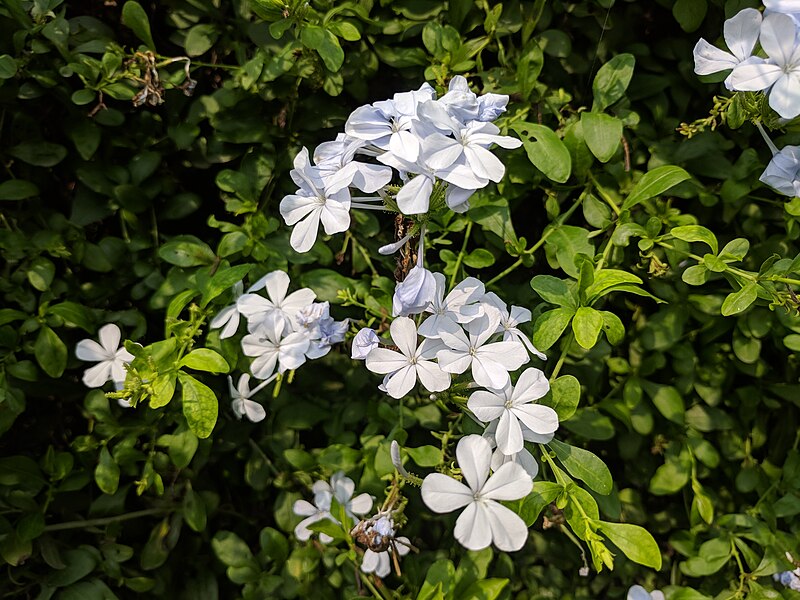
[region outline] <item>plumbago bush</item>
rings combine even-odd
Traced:
[[[166,2],[7,0],[0,7],[0,250],[0,549],[3,595],[24,598],[189,598],[650,599],[800,598],[800,415],[797,354],[800,350],[800,3],[795,0],[591,0],[431,1],[170,0]]]

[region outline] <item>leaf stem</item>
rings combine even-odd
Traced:
[[[153,508],[132,512],[117,516],[83,520],[79,520],[60,523],[45,526],[43,531],[47,532],[74,529],[78,529],[101,526],[134,519],[147,516],[159,515],[169,512],[169,509],[159,508]]]
[[[451,291],[455,285],[455,281],[457,278],[459,269],[466,251],[467,244],[473,227],[473,222],[469,221],[467,225],[462,246],[456,260],[453,272],[450,279],[449,288]]]

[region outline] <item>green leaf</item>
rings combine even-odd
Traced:
[[[214,553],[221,562],[229,567],[245,567],[253,565],[255,562],[252,552],[246,543],[233,532],[223,530],[217,532],[211,541],[211,545]]]
[[[216,256],[211,248],[206,244],[194,236],[188,235],[182,235],[174,238],[162,245],[158,250],[159,257],[169,263],[181,267],[189,267],[203,265],[209,265],[214,263]]]
[[[153,392],[149,400],[149,404],[150,408],[155,409],[165,406],[171,402],[173,398],[176,385],[176,374],[173,372],[167,372],[158,375],[153,382],[152,387]]]
[[[755,282],[749,282],[739,290],[728,295],[723,302],[721,309],[721,314],[725,316],[730,316],[740,314],[756,301],[758,294],[758,284]]]
[[[690,179],[691,176],[683,169],[677,166],[665,165],[654,169],[646,173],[636,185],[628,197],[622,205],[622,209],[629,209],[644,201],[664,193],[676,185],[686,180]]]
[[[691,577],[704,577],[717,572],[724,567],[730,559],[732,551],[730,542],[726,539],[721,538],[714,538],[703,543],[700,547],[698,556],[692,557],[680,565],[680,570],[685,574]]]
[[[531,39],[522,52],[517,64],[517,79],[520,91],[523,101],[529,98],[534,88],[543,67],[544,59],[543,52],[540,45],[536,39]]]
[[[7,181],[0,183],[0,200],[14,201],[21,200],[38,195],[39,191],[38,187],[33,183],[25,180],[17,179],[12,179]]]
[[[494,264],[495,258],[493,254],[484,248],[478,248],[463,257],[463,263],[468,266],[477,269],[485,268]]]
[[[542,351],[549,349],[560,338],[572,319],[575,313],[574,309],[568,308],[558,308],[553,310],[545,312],[538,317],[534,326],[533,342],[535,347]]]
[[[205,53],[213,47],[219,36],[219,32],[216,26],[212,24],[199,24],[191,27],[188,32],[185,39],[184,47],[188,56],[196,57]]]
[[[553,408],[556,412],[560,422],[568,420],[575,412],[579,403],[581,391],[581,387],[579,382],[573,375],[563,375],[550,383],[550,393],[541,399],[538,403]]]
[[[719,253],[719,257],[727,262],[737,262],[743,260],[749,251],[750,247],[750,242],[744,238],[735,238],[726,244]]]
[[[236,283],[242,281],[252,268],[252,264],[245,264],[227,268],[220,269],[203,285],[203,294],[200,306],[204,309],[211,300],[215,299],[221,294],[232,287]]]
[[[680,425],[685,424],[685,406],[683,398],[676,388],[671,386],[651,383],[651,382],[642,382],[642,387],[651,398],[658,411],[667,419]]]
[[[620,286],[626,284],[641,284],[642,280],[637,276],[626,271],[611,269],[603,269],[594,275],[594,281],[586,290],[586,295],[591,304],[595,300],[613,291],[616,286]]]
[[[94,477],[97,484],[101,491],[106,494],[112,495],[116,493],[118,487],[120,475],[120,469],[105,445],[100,451],[99,462],[95,470]]]
[[[316,50],[328,70],[332,72],[338,71],[341,67],[344,61],[344,52],[341,47],[337,38],[333,33],[321,27],[313,25],[306,25],[301,32],[301,42],[308,48]]]
[[[564,485],[546,481],[535,481],[533,485],[533,489],[531,493],[521,501],[521,504],[516,511],[529,527],[537,520],[542,510],[555,500],[559,496],[564,492]]]
[[[122,23],[131,29],[138,39],[142,41],[151,51],[155,52],[156,50],[152,36],[149,21],[146,12],[138,2],[132,0],[128,0],[124,5],[122,11]]]
[[[611,473],[603,461],[592,452],[572,446],[554,439],[546,445],[555,452],[557,458],[571,475],[583,481],[593,490],[602,495],[607,495],[612,491],[613,483]]]
[[[481,226],[484,231],[489,231],[499,237],[504,242],[516,243],[517,239],[511,218],[508,202],[505,198],[483,194],[477,194],[470,201],[471,206],[468,213],[470,219]]]
[[[602,521],[597,521],[599,530],[631,560],[639,564],[655,569],[660,570],[662,563],[661,553],[656,542],[650,533],[640,526],[626,523],[613,523]]]
[[[615,154],[620,144],[623,130],[623,123],[619,119],[603,113],[587,112],[581,112],[581,125],[586,143],[591,151],[600,162],[608,162]]]
[[[34,142],[24,142],[7,150],[10,154],[26,163],[36,166],[45,167],[53,167],[62,161],[68,154],[67,149],[62,145],[39,140]]]
[[[624,53],[614,57],[599,69],[592,84],[593,98],[592,111],[596,112],[601,111],[618,101],[624,94],[631,80],[636,60],[632,54]]]
[[[599,311],[603,319],[603,329],[610,344],[615,345],[621,343],[625,336],[625,328],[620,318],[615,314],[609,311]]]
[[[685,226],[674,227],[668,232],[674,237],[681,240],[689,242],[702,242],[708,245],[716,256],[718,252],[718,244],[716,236],[708,229],[702,226],[696,225],[687,225]]]
[[[532,289],[544,300],[549,303],[564,307],[568,307],[575,308],[577,303],[574,295],[570,290],[565,280],[548,275],[536,275],[530,282]]]
[[[218,410],[218,401],[213,391],[205,385],[189,375],[179,372],[178,377],[182,390],[183,413],[191,430],[198,438],[205,439],[210,435],[217,420]]]
[[[2,54],[4,55],[0,55],[0,79],[9,79],[15,76],[17,72],[17,64],[13,57],[7,54]]]
[[[408,447],[406,450],[414,462],[421,467],[434,467],[440,465],[443,459],[441,448],[429,445],[413,448]]]
[[[188,487],[183,499],[182,512],[184,519],[191,529],[197,532],[201,532],[205,529],[207,521],[207,516],[205,504],[201,496],[193,491],[191,487]]]
[[[548,248],[554,249],[558,263],[562,270],[569,275],[577,279],[579,275],[579,269],[576,265],[575,259],[580,253],[593,258],[596,250],[590,240],[588,231],[579,227],[562,225],[558,227],[547,237],[546,244]]]
[[[546,126],[532,123],[523,122],[514,124],[510,127],[519,135],[530,161],[548,178],[559,183],[565,183],[571,174],[571,157],[567,148],[555,132]]]
[[[43,325],[40,330],[34,345],[34,354],[39,365],[46,374],[52,378],[58,378],[62,375],[67,363],[67,347],[55,332],[49,326]]]
[[[672,9],[673,15],[683,30],[688,33],[696,31],[702,23],[706,15],[708,7],[707,0],[677,0]]]
[[[215,351],[207,348],[199,348],[192,351],[181,360],[180,365],[197,370],[215,373],[229,373],[230,367],[225,359]]]
[[[327,301],[331,303],[341,303],[342,301],[338,296],[339,290],[348,290],[355,291],[355,282],[352,280],[331,269],[315,269],[301,274],[300,281],[301,285],[312,289],[317,295],[317,301]]]
[[[688,267],[683,273],[681,277],[684,282],[690,285],[697,286],[703,285],[708,281],[709,275],[709,271],[703,264],[699,264]]]
[[[39,291],[43,292],[49,289],[55,275],[55,266],[49,259],[39,256],[32,262],[27,273],[28,280],[32,287]]]
[[[461,597],[465,600],[496,600],[509,583],[509,579],[491,578],[487,578],[472,584],[464,593]]]
[[[579,345],[586,349],[591,349],[595,344],[604,323],[603,315],[598,311],[589,307],[580,307],[575,314],[572,324],[572,328],[575,335],[575,338]]]

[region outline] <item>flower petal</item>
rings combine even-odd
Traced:
[[[383,374],[394,373],[410,365],[408,358],[398,352],[384,348],[375,348],[369,352],[366,358],[366,368],[374,373]]]
[[[534,401],[546,395],[550,388],[549,382],[546,376],[541,370],[534,368],[529,368],[522,373],[516,383],[511,397],[512,405],[518,405]]]
[[[790,16],[778,13],[773,13],[766,16],[761,24],[760,35],[761,46],[770,58],[780,67],[788,65],[794,50],[797,35],[795,23]]]
[[[82,380],[87,387],[94,388],[100,387],[110,380],[111,376],[112,361],[102,361],[86,370],[84,372]]]
[[[480,550],[489,546],[492,540],[492,533],[489,521],[489,517],[486,513],[485,508],[481,503],[475,502],[471,502],[457,519],[454,531],[454,536],[463,546],[469,550]]]
[[[726,44],[735,57],[740,61],[747,59],[751,55],[759,36],[762,22],[762,15],[760,11],[752,8],[747,8],[739,12],[731,18],[725,21],[723,30]]]
[[[369,512],[373,505],[373,497],[366,493],[363,493],[353,498],[350,502],[350,511],[356,515],[363,515]]]
[[[730,75],[730,82],[734,89],[738,91],[761,91],[766,89],[773,85],[783,74],[782,70],[779,66],[765,62],[754,62],[744,63],[737,66]]]
[[[428,508],[437,513],[448,513],[468,505],[473,501],[473,492],[464,484],[450,477],[440,473],[431,473],[424,478],[421,488],[421,496]]]
[[[431,194],[433,189],[433,181],[430,177],[423,175],[418,175],[406,182],[395,198],[399,209],[406,215],[423,214],[428,212]]]
[[[523,547],[527,539],[528,529],[522,518],[506,507],[496,502],[488,502],[483,505],[484,513],[490,527],[492,540],[495,546],[502,551],[517,551]],[[508,464],[518,466],[514,463]]]
[[[518,420],[515,415],[507,409],[503,409],[496,430],[495,436],[497,447],[503,454],[514,454],[522,450],[523,444],[522,430]]]
[[[290,244],[295,251],[302,253],[309,251],[313,246],[317,237],[322,209],[322,206],[317,206],[307,217],[296,224],[293,229],[290,239]]]
[[[98,333],[101,347],[102,346],[112,357],[119,346],[121,334],[119,328],[116,324],[110,323],[102,326]]]
[[[451,382],[451,378],[450,374],[445,372],[435,363],[431,361],[421,360],[417,359],[416,368],[417,375],[421,383],[428,391],[433,392],[443,391],[449,388]]]
[[[417,329],[413,320],[407,317],[398,317],[391,322],[390,329],[390,333],[393,340],[402,354],[410,358],[414,356],[417,348]]]
[[[535,433],[543,435],[554,433],[558,429],[559,423],[558,416],[555,410],[547,406],[532,403],[514,406],[510,409],[516,417],[520,421],[529,429]]]
[[[793,119],[800,114],[800,70],[795,70],[785,74],[775,82],[769,93],[769,105],[774,110],[782,117],[786,119]]]
[[[483,423],[488,423],[497,419],[501,416],[504,410],[505,399],[489,391],[480,390],[473,393],[469,398],[467,406],[472,413]]]
[[[392,397],[398,399],[403,397],[413,389],[417,380],[417,373],[415,368],[409,362],[406,366],[391,375],[385,383],[385,387],[388,394]]]
[[[94,361],[92,362],[109,360],[110,356],[104,348],[96,341],[89,339],[85,339],[78,342],[75,350],[75,354],[78,359],[85,361]]]
[[[532,482],[531,478],[522,467],[522,466],[516,463],[506,463],[496,471],[486,482],[479,493],[481,498],[486,498],[494,500],[518,500],[530,494],[532,487]]]
[[[456,449],[456,457],[463,476],[472,491],[476,493],[480,491],[487,479],[489,472],[492,452],[488,441],[479,435],[474,434],[463,437],[459,442]]]

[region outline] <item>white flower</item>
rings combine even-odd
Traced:
[[[243,282],[239,281],[232,286],[233,300],[233,304],[222,309],[212,320],[210,324],[210,329],[223,328],[220,334],[220,339],[225,339],[234,335],[238,329],[240,318],[240,313],[237,307],[237,302],[243,293]]]
[[[297,525],[294,532],[298,540],[307,541],[313,532],[307,528],[311,524],[324,519],[328,519],[337,524],[341,522],[330,512],[333,498],[335,498],[350,519],[355,519],[357,515],[362,515],[367,513],[371,510],[373,501],[371,495],[364,493],[353,498],[355,486],[353,480],[345,476],[342,471],[338,471],[330,478],[330,483],[322,480],[315,482],[312,488],[314,495],[314,504],[304,500],[297,500],[293,506],[293,511],[296,515],[307,517]],[[320,542],[329,543],[333,539],[326,534],[320,533]]]
[[[466,507],[456,521],[454,536],[468,550],[478,550],[488,547],[492,542],[499,550],[512,551],[521,549],[527,539],[528,531],[524,521],[515,513],[498,502],[500,500],[518,500],[528,495],[532,489],[532,479],[519,464],[511,463],[503,465],[489,478],[491,451],[489,442],[477,435],[469,435],[459,441],[456,451],[457,461],[467,485],[440,473],[431,473],[424,479],[421,490],[423,501],[434,512],[445,513]]]
[[[797,28],[792,18],[785,14],[773,13],[764,17],[761,27],[760,40],[763,49],[770,58],[767,60],[761,59],[737,65],[731,75],[731,83],[736,90],[745,91],[767,91],[769,98],[769,105],[783,118],[792,119],[800,114],[800,46],[797,42]]]
[[[780,193],[790,197],[800,196],[800,146],[786,146],[775,154],[759,179],[762,182],[768,185]]]
[[[429,84],[425,83],[418,90],[395,94],[392,100],[377,102],[370,106],[363,106],[352,112],[345,125],[345,132],[352,137],[370,142],[380,149],[389,151],[399,157],[412,162],[416,161],[420,151],[419,138],[409,131],[413,119],[416,118],[417,108],[420,103],[435,97],[435,92]]]
[[[724,28],[724,39],[731,52],[726,52],[712,45],[702,38],[697,43],[694,49],[695,73],[702,75],[707,75],[732,69],[750,58],[758,38],[762,20],[761,12],[755,9],[749,8],[741,11],[731,18],[725,21]],[[725,81],[726,88],[731,89],[731,79],[730,74]]]
[[[531,321],[531,313],[528,309],[517,306],[512,306],[509,313],[506,303],[501,300],[495,293],[489,292],[484,296],[483,301],[489,303],[500,311],[500,321],[498,329],[498,333],[503,332],[503,341],[517,341],[523,343],[528,350],[530,352],[543,360],[547,359],[546,355],[536,349],[530,339],[518,327],[519,324]]]
[[[271,329],[279,329],[279,335],[287,330],[292,331],[296,314],[314,301],[316,294],[308,288],[303,288],[287,295],[290,279],[287,273],[277,270],[266,274],[258,283],[263,285],[266,289],[268,299],[256,293],[246,293],[237,300],[237,310],[248,319],[248,328],[251,333],[262,324],[266,325]]]
[[[437,338],[442,330],[454,333],[460,329],[459,323],[469,322],[483,314],[483,308],[479,303],[485,292],[484,285],[477,279],[469,277],[460,283],[445,297],[446,279],[442,273],[433,273],[436,285],[435,292],[429,306],[424,310],[433,314],[419,326],[419,333],[425,337]]]
[[[468,408],[481,422],[488,423],[498,420],[495,438],[498,449],[505,455],[517,453],[523,449],[523,425],[533,432],[542,435],[552,434],[558,427],[558,417],[556,412],[550,407],[533,403],[547,394],[550,388],[547,378],[540,369],[530,368],[524,371],[514,386],[509,383],[502,391],[488,391],[480,390],[472,393],[468,401]]]
[[[436,289],[436,281],[432,272],[423,267],[421,257],[418,264],[410,269],[404,280],[396,285],[393,301],[393,316],[406,316],[423,312],[433,300]]]
[[[350,224],[350,217],[349,213],[351,200],[349,191],[346,185],[336,191],[327,188],[319,169],[309,164],[308,149],[304,148],[295,158],[294,167],[290,174],[299,188],[295,194],[283,197],[279,209],[287,225],[294,226],[290,240],[291,246],[298,252],[308,252],[316,241],[320,220],[327,234],[339,233],[347,230]]]
[[[296,538],[301,541],[307,541],[313,533],[307,526],[324,519],[329,519],[338,523],[331,515],[330,510],[333,495],[331,487],[326,481],[316,481],[312,487],[314,495],[313,504],[301,499],[296,501],[293,506],[293,511],[296,515],[307,517],[295,526],[294,534]],[[324,533],[320,533],[320,541],[324,543],[329,543],[334,539]]]
[[[379,339],[375,331],[369,328],[362,328],[353,339],[351,353],[351,358],[357,360],[365,360],[370,351],[379,346]]]
[[[663,592],[656,590],[649,594],[642,586],[634,585],[629,589],[626,600],[666,600]]]
[[[384,166],[360,162],[354,160],[355,153],[365,145],[365,141],[353,138],[344,134],[339,134],[335,141],[322,143],[314,150],[314,160],[328,192],[334,193],[351,185],[366,193],[372,193],[384,187],[392,178],[391,168]]]
[[[355,485],[352,479],[344,475],[343,471],[338,471],[331,477],[330,484],[333,494],[337,501],[344,509],[348,517],[355,519],[357,515],[363,515],[367,513],[372,509],[373,501],[372,497],[365,492],[354,497]]]
[[[329,303],[327,301],[320,303],[314,303],[299,310],[295,316],[296,331],[304,334],[309,341],[309,346],[306,352],[306,357],[310,359],[316,359],[328,354],[332,345],[343,341],[348,327],[348,320],[337,322],[329,315]]]
[[[307,360],[305,355],[310,343],[307,337],[302,332],[296,332],[283,337],[277,327],[272,327],[262,324],[254,332],[243,337],[241,342],[243,353],[247,356],[256,358],[251,365],[251,369],[253,376],[259,379],[267,379],[273,374],[277,364],[279,373],[298,368]]]
[[[495,332],[499,324],[500,316],[498,311],[487,307],[486,314],[464,325],[469,337],[460,329],[454,333],[442,331],[439,338],[448,347],[437,352],[437,359],[441,369],[449,373],[463,373],[470,367],[474,381],[481,386],[501,390],[509,381],[509,371],[514,371],[530,360],[527,351],[521,343],[514,341],[487,343],[489,339]]]
[[[426,389],[433,392],[448,389],[451,380],[450,375],[442,371],[436,363],[431,360],[434,356],[429,340],[425,340],[418,346],[418,338],[416,326],[409,317],[397,317],[390,326],[391,337],[400,352],[384,348],[376,348],[370,351],[366,359],[366,367],[374,373],[390,375],[384,383],[387,393],[394,398],[401,398],[413,389],[418,379]]]
[[[262,389],[277,377],[276,374],[262,382],[255,388],[251,390],[249,387],[250,375],[245,373],[240,376],[237,386],[234,387],[232,378],[228,375],[229,390],[232,400],[232,411],[240,418],[245,417],[252,422],[260,422],[266,417],[266,411],[260,403],[251,400],[252,396]]]
[[[91,339],[85,339],[78,342],[75,352],[77,358],[84,361],[99,362],[85,371],[82,380],[87,387],[94,388],[100,387],[108,381],[113,381],[116,388],[121,390],[127,375],[125,365],[131,362],[134,358],[124,347],[120,347],[121,332],[117,325],[110,323],[100,328],[98,333],[100,344]]]
[[[474,121],[465,126],[453,127],[449,132],[452,137],[439,133],[433,133],[424,141],[427,154],[427,164],[437,170],[447,169],[455,164],[467,164],[478,178],[500,182],[505,172],[505,165],[488,149],[493,143],[508,149],[519,148],[523,143],[516,138],[498,135],[500,130],[494,124]]]
[[[410,544],[410,540],[405,536],[401,536],[396,539],[398,543],[382,552],[375,552],[370,549],[366,549],[362,560],[361,571],[365,573],[373,573],[378,577],[383,578],[389,575],[391,571],[391,567],[390,554],[394,548],[399,556],[405,556],[410,552],[410,548],[406,544]]]

